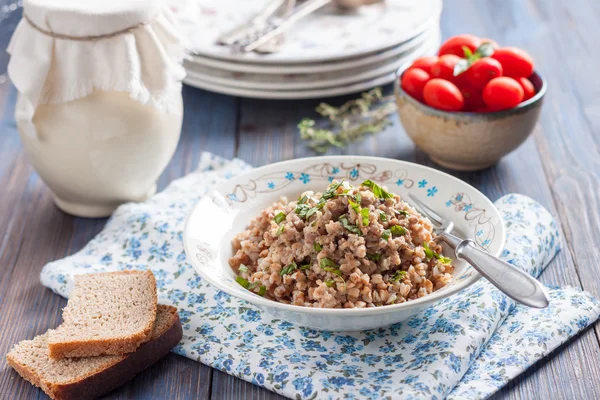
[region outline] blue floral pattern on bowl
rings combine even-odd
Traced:
[[[307,166],[297,171],[283,171],[270,172],[234,186],[232,193],[227,193],[227,198],[232,202],[243,202],[262,194],[280,191],[292,184],[296,179],[305,184],[313,180],[323,182],[323,186],[335,180],[347,180],[356,185],[368,179],[387,185],[393,191],[394,186],[409,189],[424,189],[427,197],[437,196],[440,191],[436,185],[423,178],[410,178],[407,169],[388,170],[379,171],[377,164],[367,163],[338,163],[326,162]],[[457,213],[464,212],[464,218],[471,223],[473,232],[481,232],[472,238],[477,245],[483,249],[488,250],[496,235],[495,223],[489,215],[485,208],[474,206],[469,195],[462,193],[445,194],[449,200],[445,203],[447,207],[452,206]],[[263,182],[267,182],[266,187]]]

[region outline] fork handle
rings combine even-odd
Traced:
[[[501,291],[516,301],[530,307],[539,308],[546,308],[549,304],[549,300],[547,292],[544,286],[536,279],[521,269],[502,260],[482,250],[476,246],[474,241],[470,239],[462,239],[448,233],[444,233],[438,236],[455,250],[456,258],[466,261],[472,266],[483,276]]]
[[[332,2],[332,0],[308,0],[296,9],[293,13],[282,19],[274,22],[264,30],[260,32],[256,38],[253,37],[246,43],[244,39],[237,41],[238,46],[245,52],[249,52],[254,50],[274,37],[283,32],[299,20],[319,9]]]
[[[235,27],[231,30],[223,34],[217,39],[217,43],[224,45],[230,45],[238,39],[243,37],[245,34],[258,25],[266,23],[269,17],[275,14],[284,3],[284,0],[271,0],[259,13],[255,15],[248,21]]]

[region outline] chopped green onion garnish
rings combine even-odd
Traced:
[[[450,258],[439,255],[438,255],[437,259],[444,264],[451,264],[452,260]]]
[[[426,255],[427,258],[430,259],[435,257],[435,253],[431,250],[426,242],[424,242],[423,245],[424,251]]]
[[[405,234],[406,233],[406,229],[403,227],[398,225],[390,227],[390,230],[393,236],[400,236]]]
[[[306,214],[306,218],[307,220],[320,208],[315,207],[313,207],[308,210]]]
[[[327,190],[323,193],[322,198],[328,200],[334,198],[337,194],[336,190],[340,187],[342,183],[341,182],[339,183],[332,183]]]
[[[333,287],[335,285],[335,281],[331,280],[328,280],[324,282],[328,287]]]
[[[361,194],[357,192],[357,194],[353,197],[355,197],[356,203],[358,203],[360,206],[362,199]]]
[[[368,226],[369,224],[369,212],[368,208],[363,208],[362,210],[361,208],[360,214],[362,217],[362,222],[363,226]]]
[[[255,287],[259,285],[259,282],[255,282],[251,283],[247,280],[240,276],[239,276],[237,277],[236,278],[236,282],[246,289],[251,290],[255,288]],[[266,294],[266,288],[263,284],[259,286],[259,290],[257,293],[258,295],[263,296]]]
[[[301,197],[297,202],[298,206],[299,205],[307,203],[308,199],[309,198],[305,195]]]
[[[274,221],[278,224],[279,224],[285,220],[286,218],[286,214],[282,212],[280,212],[274,217]]]
[[[326,199],[321,198],[317,203],[315,207],[315,208],[320,209],[322,209],[324,206],[326,202]]]
[[[387,222],[388,220],[387,215],[382,211],[380,211],[379,218],[381,222]]]
[[[403,279],[408,274],[406,273],[408,272],[399,270],[400,271],[396,271],[389,280],[392,282],[397,282]]]
[[[383,199],[393,198],[393,195],[385,191],[382,187],[370,180],[366,180],[360,185],[364,186],[369,187],[375,195],[377,197]]]
[[[351,207],[357,214],[360,213],[361,209],[360,205],[359,204],[352,201],[353,200],[348,200],[349,204]]]
[[[292,262],[292,263],[286,266],[280,271],[280,275],[282,276],[291,274],[298,268],[296,263],[294,262]]]
[[[383,231],[382,234],[381,238],[386,241],[388,240],[391,235],[391,231],[388,229],[387,229]]]
[[[339,268],[339,265],[337,264],[332,260],[328,258],[324,258],[320,260],[320,266],[324,271],[329,272],[341,278],[344,283],[344,285],[346,284],[342,273]]]
[[[303,203],[298,203],[297,208],[296,206],[295,212],[300,218],[305,219],[306,219],[306,215],[308,211],[311,207],[307,204]]]
[[[355,225],[350,224],[346,216],[341,216],[338,220],[346,230],[356,234],[361,235],[361,232],[359,228]]]
[[[277,230],[276,232],[276,236],[278,236],[284,232],[285,230],[285,225],[280,225]]]
[[[343,279],[342,276],[342,272],[338,269],[337,269],[330,267],[323,267],[322,269],[327,272],[333,273],[334,274],[338,276]]]
[[[395,213],[399,215],[409,216],[411,214],[406,211],[402,210],[394,210]]]
[[[240,276],[239,275],[236,279],[236,282],[246,289],[248,289],[250,286],[250,282],[244,278]]]
[[[311,268],[311,264],[303,264],[298,267],[301,270],[307,270]]]
[[[310,207],[310,205],[303,203],[302,204],[298,203],[297,208],[296,206],[295,212],[300,218],[306,221],[308,221],[313,214],[320,209],[322,209],[325,204],[325,200],[321,199],[317,204],[315,207]]]
[[[355,202],[351,200],[348,200],[349,204],[354,211],[362,217],[363,226],[368,226],[369,224],[369,210],[366,208],[361,208],[360,204]]]
[[[430,258],[435,258],[440,261],[444,264],[449,264],[453,261],[449,258],[444,256],[437,253],[430,249],[427,243],[423,243],[423,247],[427,258],[432,259]]]
[[[315,242],[313,244],[313,250],[314,248],[315,252],[319,252],[321,251],[323,247],[319,243]]]
[[[381,256],[381,254],[367,254],[366,256],[368,259],[376,262],[380,260]]]
[[[240,266],[238,268],[239,271],[242,272],[248,272],[248,268],[244,264],[240,264]]]
[[[321,268],[328,267],[332,267],[337,268],[340,266],[332,260],[328,258],[325,257],[320,260],[320,266]]]

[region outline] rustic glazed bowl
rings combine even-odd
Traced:
[[[468,171],[484,169],[493,165],[524,142],[533,130],[538,120],[547,85],[543,78],[536,72],[529,78],[536,89],[536,95],[530,99],[511,109],[487,113],[461,112],[448,112],[432,108],[414,99],[400,87],[400,78],[411,64],[406,64],[397,71],[394,87],[399,116],[407,134],[413,141],[417,147],[429,155],[433,161],[445,167],[457,170]]]

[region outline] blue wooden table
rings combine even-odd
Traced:
[[[561,222],[565,240],[563,250],[541,277],[544,283],[577,286],[600,296],[600,81],[597,74],[600,57],[597,45],[600,38],[600,1],[594,0],[500,0],[496,1],[446,0],[442,21],[443,37],[467,32],[524,48],[532,55],[550,86],[540,123],[532,137],[516,151],[488,170],[470,173],[448,172],[472,184],[493,200],[509,192],[519,192],[535,198],[551,210]],[[13,87],[0,76],[0,355],[4,355],[14,343],[57,326],[66,301],[40,285],[38,275],[44,264],[77,251],[101,230],[106,220],[86,220],[65,215],[55,208],[49,192],[26,159],[18,137],[13,116],[16,93]],[[225,157],[239,157],[257,166],[288,159],[314,155],[299,139],[296,125],[301,118],[315,116],[314,109],[320,101],[262,101],[232,97],[184,87],[185,115],[182,137],[175,156],[160,179],[160,186],[195,169],[201,151],[210,151]],[[597,324],[513,381],[493,398],[536,399],[600,399],[600,328]],[[115,399],[276,399],[280,396],[180,356],[170,355],[109,396]],[[406,160],[439,168],[411,143],[395,117],[392,125],[383,133],[334,153],[372,155]],[[20,378],[4,364],[0,369],[0,399],[24,399],[43,398],[43,393]],[[20,15],[19,8],[8,6],[16,0],[0,0],[0,73],[4,72],[7,59],[4,49]],[[351,97],[326,99],[338,105]]]

